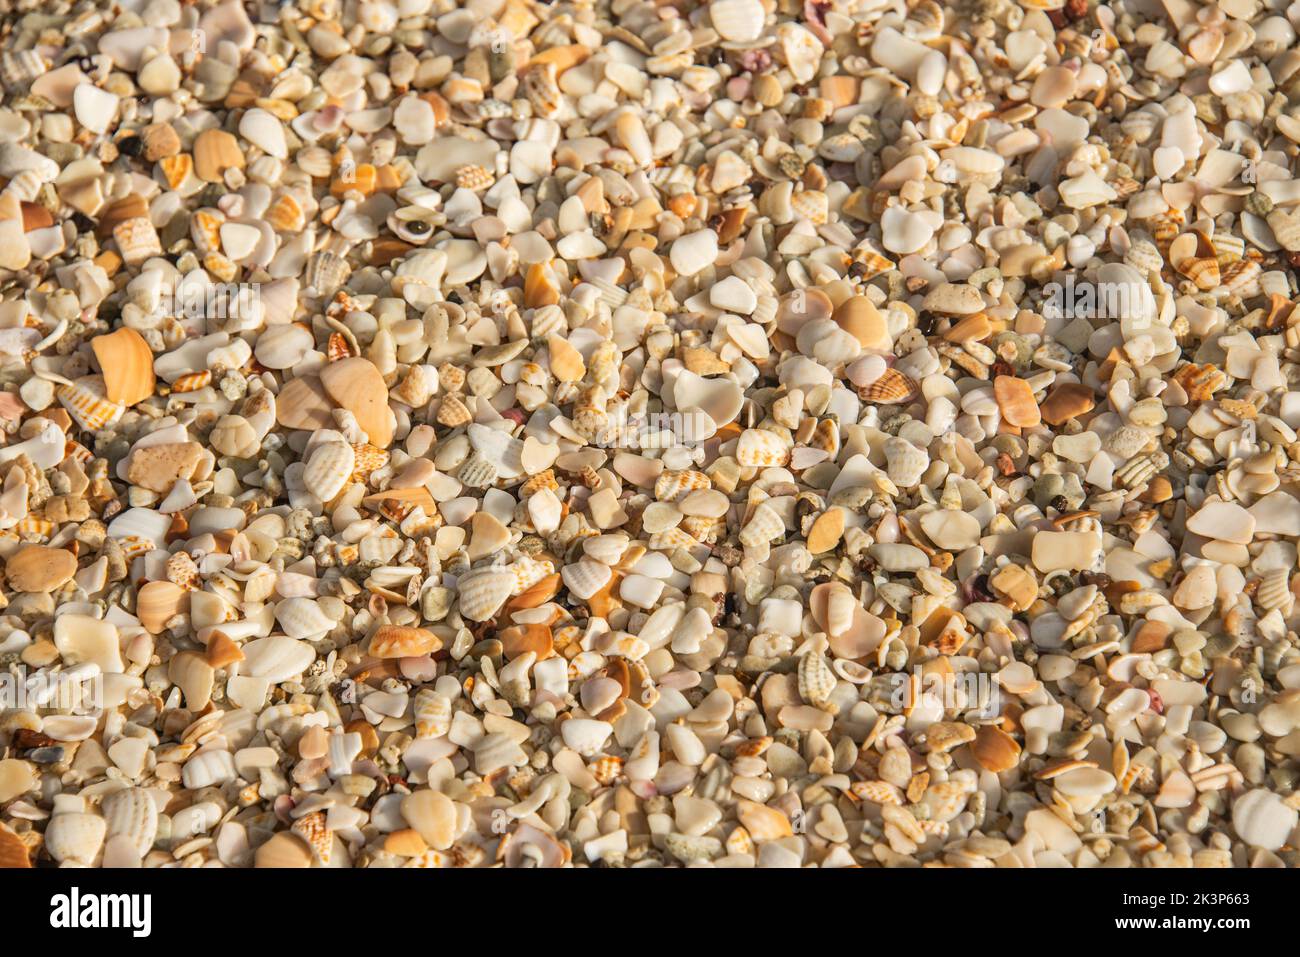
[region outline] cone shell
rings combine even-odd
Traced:
[[[494,616],[513,592],[516,582],[513,572],[502,569],[482,569],[472,571],[461,577],[458,583],[459,607],[461,615],[471,621],[482,622]]]
[[[385,659],[394,658],[417,657],[435,652],[442,647],[442,641],[432,632],[424,628],[390,625],[382,625],[371,639],[369,650],[371,656]]]
[[[307,462],[303,475],[303,481],[307,489],[323,503],[331,502],[342,490],[352,476],[356,460],[353,448],[345,442],[335,440],[322,443],[315,448]]]
[[[450,730],[452,712],[451,701],[444,695],[429,688],[423,688],[416,694],[414,702],[414,713],[417,737],[421,739],[437,738],[446,734]]]
[[[109,401],[129,406],[144,400],[154,394],[155,378],[152,352],[142,336],[132,328],[123,327],[110,334],[99,336],[92,340],[91,345],[104,377],[105,394]]]
[[[106,822],[101,816],[85,813],[62,813],[51,818],[46,830],[44,846],[51,856],[60,863],[75,863],[89,866],[93,863],[103,844],[106,832]]]
[[[741,433],[737,445],[736,458],[740,465],[746,467],[757,467],[784,466],[789,460],[790,450],[786,442],[776,433],[758,429],[748,429]]]
[[[156,838],[158,827],[157,805],[144,788],[126,788],[110,795],[104,799],[102,809],[106,825],[107,838],[124,836],[141,858],[148,854]]]
[[[124,412],[124,406],[107,398],[104,379],[99,376],[87,376],[68,384],[61,384],[56,391],[56,396],[72,418],[85,430],[95,432],[108,428],[117,422]]]

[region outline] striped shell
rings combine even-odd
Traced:
[[[422,688],[416,695],[414,701],[414,713],[417,738],[423,739],[437,738],[447,734],[450,728],[452,712],[451,701],[444,695],[429,688]]]
[[[107,825],[104,818],[86,813],[61,813],[51,818],[45,833],[45,848],[56,861],[88,865],[92,864],[104,842]]]
[[[317,811],[296,820],[292,827],[292,831],[302,837],[311,849],[314,858],[322,865],[328,865],[332,856],[333,840],[333,833],[326,824],[326,815],[324,811]]]
[[[199,372],[189,373],[181,376],[171,384],[171,393],[186,393],[198,391],[209,385],[212,379],[212,374],[210,370],[204,370]]]
[[[1256,602],[1261,609],[1268,611],[1275,609],[1285,609],[1295,601],[1289,585],[1289,570],[1285,568],[1277,568],[1265,573],[1260,579],[1255,595]]]
[[[865,401],[881,404],[897,404],[909,402],[919,394],[919,386],[914,380],[895,369],[891,368],[873,382],[859,390],[859,396]]]
[[[884,781],[865,781],[853,783],[850,787],[850,793],[861,800],[881,805],[901,805],[905,802],[902,790],[896,786]]]
[[[554,564],[550,561],[545,559],[539,560],[526,556],[522,556],[510,566],[510,570],[514,577],[513,595],[520,595],[536,584],[554,573]]]
[[[351,446],[355,457],[352,475],[352,480],[358,482],[364,482],[369,474],[374,471],[386,467],[390,459],[389,453],[383,449],[368,443],[356,443]]]
[[[835,675],[821,654],[810,650],[800,658],[797,677],[799,694],[806,703],[820,708],[827,703],[837,684]]]
[[[748,429],[741,433],[737,444],[736,459],[743,467],[758,467],[783,466],[789,461],[790,451],[787,445],[777,433],[758,429]]]
[[[786,530],[784,520],[769,504],[763,503],[756,508],[750,520],[740,532],[739,539],[743,545],[752,547],[766,544],[784,536]]]
[[[108,428],[117,422],[125,410],[124,405],[108,400],[103,378],[99,376],[86,376],[72,383],[60,385],[56,391],[56,396],[72,418],[85,430],[95,432]]]
[[[317,446],[308,460],[302,477],[306,488],[322,502],[330,502],[340,493],[352,475],[356,461],[356,456],[353,447],[342,441],[327,441]]]
[[[140,857],[144,857],[153,846],[158,831],[158,815],[156,803],[144,788],[128,788],[113,793],[104,799],[102,807],[108,837],[125,836]]]
[[[486,621],[495,615],[512,593],[516,583],[514,574],[508,570],[492,568],[472,570],[460,578],[457,585],[460,612],[463,617],[476,622]]]
[[[712,483],[706,474],[692,470],[668,471],[661,474],[655,484],[655,497],[659,502],[679,502],[693,490],[710,488]]]

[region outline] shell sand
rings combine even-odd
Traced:
[[[1300,587],[1300,320],[1294,266],[1300,262],[1300,8],[1274,2],[759,0],[571,2],[410,0],[81,4],[56,0],[5,17],[0,114],[0,666],[0,865],[177,867],[958,866],[1292,866],[1300,836]]]

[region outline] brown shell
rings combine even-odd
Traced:
[[[160,633],[169,619],[187,609],[189,604],[189,593],[179,585],[169,581],[153,581],[145,584],[139,590],[136,603],[136,614],[144,628],[152,634]]]
[[[107,397],[114,402],[132,405],[152,396],[155,386],[153,353],[141,335],[130,327],[123,327],[112,333],[96,337],[90,344],[103,373]]]
[[[32,865],[29,849],[20,835],[4,824],[0,822],[0,869],[30,869]]]
[[[366,432],[371,444],[385,449],[392,443],[393,429],[388,403],[388,391],[382,375],[371,360],[361,357],[350,357],[326,365],[321,371],[320,380],[325,391],[337,404],[353,413],[359,426]]]
[[[880,404],[899,404],[909,402],[919,394],[920,387],[916,381],[895,369],[889,368],[882,376],[859,391],[859,395],[864,401]]]
[[[276,403],[276,416],[280,425],[292,429],[314,430],[333,427],[334,421],[331,413],[333,407],[319,379],[310,375],[289,380],[279,394]]]

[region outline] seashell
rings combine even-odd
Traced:
[[[494,484],[498,476],[497,468],[481,454],[474,451],[457,470],[457,479],[463,484],[472,488],[485,488]]]
[[[388,407],[388,391],[382,375],[371,360],[361,357],[350,357],[325,365],[320,374],[321,383],[325,391],[334,402],[354,415],[360,428],[365,431],[369,442],[381,448],[387,448],[392,442],[393,433],[392,414]]]
[[[572,718],[561,725],[561,736],[565,744],[584,757],[590,757],[600,752],[613,732],[613,726],[608,722],[592,719]]]
[[[492,568],[471,570],[457,581],[458,605],[461,615],[469,620],[479,622],[486,621],[494,616],[513,592],[516,582],[514,575],[508,570]]]
[[[1262,610],[1283,609],[1284,614],[1289,614],[1288,608],[1293,605],[1295,597],[1290,588],[1289,581],[1289,569],[1277,568],[1264,573],[1261,577],[1255,593],[1255,601]]]
[[[629,543],[628,537],[623,534],[615,533],[592,536],[583,540],[582,547],[585,554],[598,562],[611,566],[616,565],[627,550]]]
[[[786,530],[784,520],[769,504],[763,503],[758,506],[738,536],[740,542],[747,547],[758,547],[784,537]]]
[[[1220,265],[1216,257],[1203,257],[1201,258],[1189,258],[1177,267],[1178,272],[1194,282],[1199,289],[1209,290],[1214,288],[1220,284]]]
[[[22,837],[5,824],[0,821],[0,870],[11,869],[30,869],[32,865],[30,852]]]
[[[713,0],[709,5],[709,16],[714,29],[725,40],[740,43],[748,43],[757,39],[762,32],[765,16],[763,7],[759,0]]]
[[[512,590],[512,595],[519,595],[525,592],[554,573],[554,564],[548,560],[536,560],[529,556],[522,556],[509,566],[509,570],[514,577],[514,586]]]
[[[92,349],[103,373],[105,395],[110,402],[133,405],[151,396],[155,388],[153,353],[141,335],[130,327],[123,327],[110,334],[95,337],[91,342]]]
[[[334,841],[334,835],[327,825],[327,817],[325,811],[318,811],[305,815],[294,822],[291,831],[305,841],[315,860],[323,866],[328,866],[331,860]]]
[[[657,501],[676,503],[681,501],[692,491],[711,488],[713,484],[706,474],[692,470],[683,470],[679,471],[665,471],[656,479],[654,491]]]
[[[194,712],[201,712],[210,702],[215,679],[215,671],[203,654],[191,651],[183,651],[174,655],[168,663],[168,679],[183,692],[185,707]]]
[[[167,560],[166,571],[167,580],[188,591],[193,591],[200,588],[202,581],[197,565],[188,553],[182,551],[174,554]]]
[[[145,216],[130,218],[119,223],[113,229],[113,236],[124,263],[132,266],[139,265],[149,258],[162,255],[161,242],[157,232],[151,221]]]
[[[929,454],[904,438],[890,437],[884,444],[884,452],[887,462],[887,473],[890,480],[901,489],[916,485],[921,479],[930,464]]]
[[[475,423],[468,425],[467,434],[472,448],[489,464],[494,468],[497,476],[505,478],[514,478],[523,474],[522,455],[524,443],[502,430]]]
[[[441,649],[442,641],[432,632],[422,628],[391,625],[382,625],[370,640],[369,654],[374,657],[383,659],[394,658],[417,657],[435,652]]]
[[[44,847],[56,861],[91,866],[104,843],[107,825],[103,818],[89,813],[61,813],[51,818],[45,832]]]
[[[301,837],[288,830],[274,833],[271,838],[257,848],[254,858],[254,866],[258,868],[310,868],[313,858],[313,852]]]
[[[276,420],[283,426],[290,429],[316,430],[333,427],[332,405],[319,379],[312,377],[296,377],[287,382],[276,398]]]
[[[270,684],[276,684],[301,674],[317,658],[314,649],[306,642],[283,636],[271,636],[250,641],[242,647],[245,659],[240,671],[252,677],[265,678]]]
[[[275,607],[275,617],[286,635],[292,639],[314,639],[324,635],[333,629],[336,623],[321,608],[318,602],[304,596],[281,600]],[[250,650],[246,646],[245,654]]]
[[[66,549],[35,545],[28,545],[20,548],[10,556],[5,565],[5,572],[9,585],[19,592],[48,594],[60,588],[71,579],[78,569],[76,555]]]
[[[451,701],[444,695],[429,688],[425,688],[416,693],[413,709],[417,738],[426,739],[442,737],[450,731],[452,711]]]
[[[158,807],[146,789],[133,787],[120,790],[109,795],[103,800],[102,809],[108,838],[121,837],[126,839],[140,858],[144,858],[154,845],[158,830]]]
[[[835,675],[820,652],[809,651],[799,659],[798,674],[798,687],[801,698],[808,704],[820,708],[827,703],[837,684]]]
[[[189,593],[178,585],[169,581],[153,581],[145,584],[138,591],[136,601],[136,615],[145,629],[152,634],[157,634],[163,631],[167,622],[188,609]]]
[[[353,474],[356,458],[353,448],[345,442],[334,440],[320,443],[311,454],[304,469],[302,479],[305,487],[323,503],[328,503],[338,496]]]
[[[789,818],[779,810],[750,800],[742,800],[737,803],[737,818],[753,840],[759,842],[781,839],[793,835],[793,829]]]
[[[977,729],[974,740],[970,743],[971,753],[984,769],[993,773],[1000,773],[1018,766],[1021,750],[1020,746],[1009,734],[995,726],[987,725]]]
[[[93,433],[109,428],[117,422],[125,410],[125,405],[107,399],[104,377],[99,376],[85,376],[71,383],[61,384],[56,391],[56,396],[72,418],[84,429]]]
[[[584,558],[577,562],[566,566],[561,571],[562,580],[572,596],[582,601],[587,601],[611,581],[612,571],[609,565]]]
[[[306,212],[294,196],[286,193],[274,201],[264,215],[265,221],[278,233],[300,233],[306,224]]]
[[[735,456],[740,465],[747,467],[783,466],[789,461],[790,448],[777,433],[758,429],[747,429],[742,432],[738,441]]]
[[[269,327],[259,337],[254,349],[254,354],[258,362],[267,369],[280,370],[289,369],[304,359],[313,348],[314,339],[310,330],[299,324],[292,323]]]
[[[503,837],[497,851],[497,861],[509,868],[527,867],[550,868],[562,868],[569,865],[572,855],[570,848],[548,833],[530,824],[521,822],[516,829]]]
[[[877,379],[864,388],[857,389],[859,397],[865,401],[880,404],[899,404],[909,402],[919,394],[920,387],[913,379],[893,368],[889,368]]]
[[[701,411],[711,419],[715,426],[721,426],[731,422],[739,415],[744,403],[743,391],[737,383],[729,379],[707,379],[688,371],[684,370],[678,373],[671,386],[672,398],[675,407],[679,410]]]

